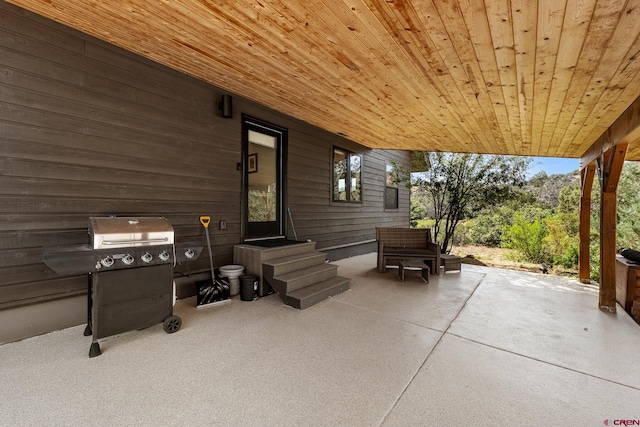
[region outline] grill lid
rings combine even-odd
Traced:
[[[174,233],[173,228],[168,220],[163,217],[89,217],[89,224],[90,246],[94,249],[117,248],[146,246],[167,245],[174,243]]]

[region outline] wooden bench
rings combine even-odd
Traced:
[[[451,271],[461,271],[461,257],[455,255],[445,254],[441,254],[440,258],[441,260],[441,264],[444,268],[444,272]]]
[[[386,272],[387,265],[398,265],[401,260],[417,260],[425,262],[430,265],[430,269],[432,274],[438,275],[441,261],[441,253],[440,246],[432,240],[430,229],[417,229],[394,227],[376,227],[376,238],[378,245],[378,254],[377,267],[379,272]]]

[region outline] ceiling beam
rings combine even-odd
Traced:
[[[614,146],[621,143],[632,143],[640,140],[640,97],[638,97],[610,127],[604,132],[580,158],[580,168],[581,170],[588,166],[591,162],[597,159]]]

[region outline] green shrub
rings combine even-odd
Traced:
[[[410,216],[410,228],[423,228],[418,226],[419,222],[424,220],[426,214],[426,210],[423,204],[417,203],[413,196],[411,201]]]
[[[509,207],[504,206],[494,210],[490,213],[478,216],[473,222],[473,224],[469,231],[469,239],[472,244],[481,246],[498,247],[502,246],[503,236],[503,230],[513,224],[514,210]]]
[[[474,226],[475,220],[468,220],[460,223],[456,228],[455,233],[453,237],[453,245],[455,246],[472,245],[476,244],[471,240],[470,235],[472,231]]]
[[[434,224],[434,220],[432,219],[420,219],[415,221],[415,226],[412,222],[411,228],[432,228]]]
[[[579,227],[577,214],[571,213],[559,213],[545,218],[545,224],[547,231],[547,235],[545,239],[545,251],[550,254],[554,265],[561,265],[566,268],[576,268],[578,264],[578,229]]]
[[[560,265],[566,268],[571,269],[577,268],[579,259],[579,251],[578,244],[574,243],[566,248],[563,254],[554,256],[554,265]]]
[[[523,255],[527,261],[539,263],[546,262],[550,262],[551,258],[545,250],[544,242],[547,232],[544,223],[541,219],[536,219],[532,221],[525,219],[524,213],[515,213],[513,225],[505,229],[504,234],[505,246],[514,249]]]
[[[592,240],[590,246],[590,279],[594,282],[599,283],[600,279],[600,253],[599,240]]]

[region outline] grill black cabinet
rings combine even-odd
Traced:
[[[173,298],[172,265],[166,264],[143,268],[108,271],[90,274],[90,308],[89,325],[92,332],[94,344],[99,339],[133,330],[142,329],[161,322],[172,316]]]

